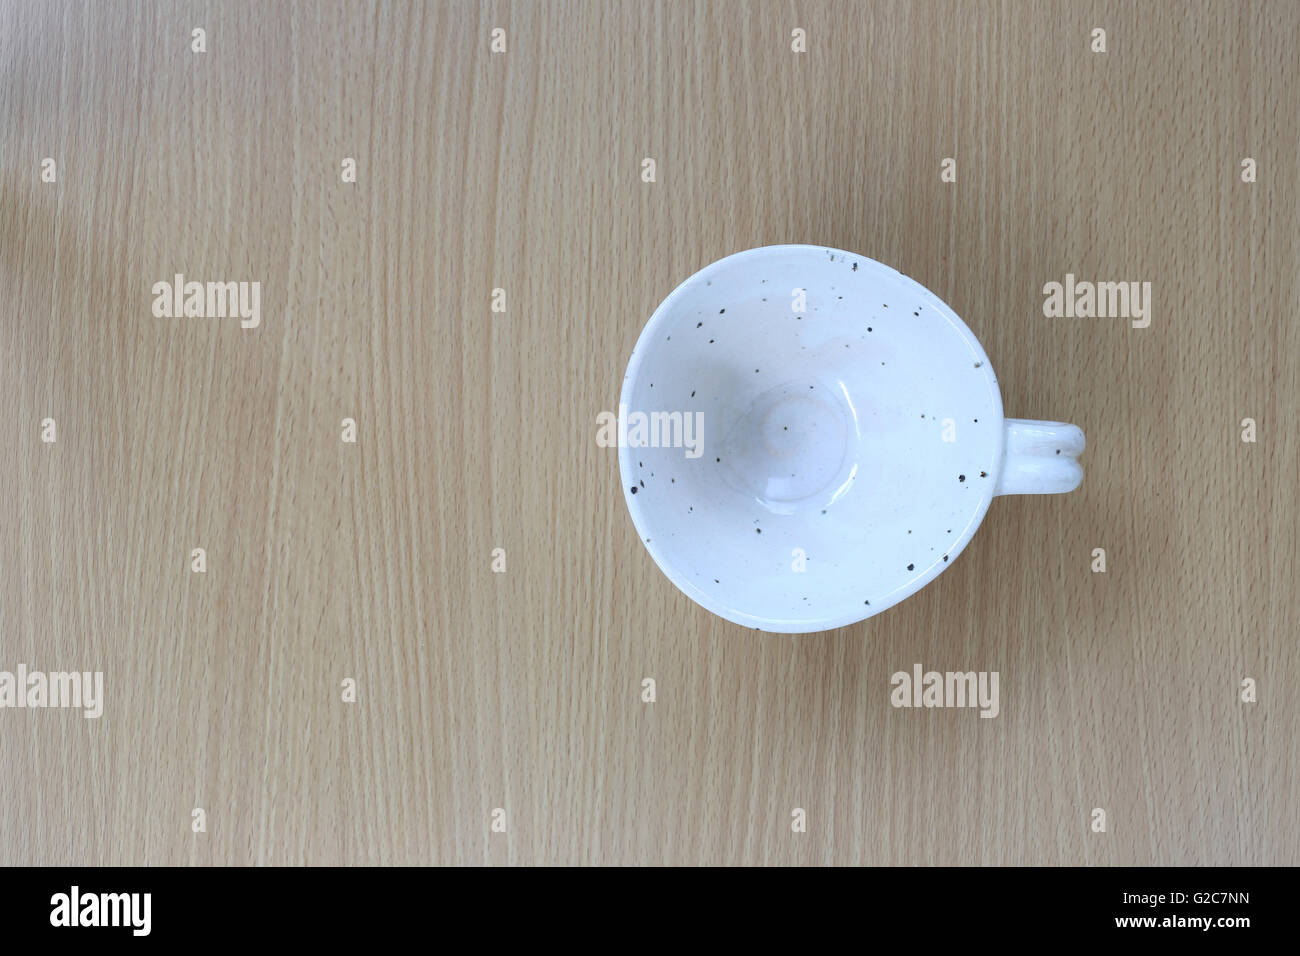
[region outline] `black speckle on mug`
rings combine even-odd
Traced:
[[[719,314],[725,314],[725,308],[723,308],[719,310]]]
[[[858,263],[854,262],[852,266],[852,271],[857,271],[858,267]]]
[[[914,570],[914,564],[910,564],[907,566],[907,570],[911,571]]]
[[[946,562],[947,562],[949,557],[948,555],[944,555],[943,557],[943,561]]]
[[[638,493],[638,489],[635,485],[630,488],[632,494],[634,495]]]
[[[975,364],[974,362],[974,367],[978,369],[978,368],[982,367],[982,362],[976,362]]]
[[[640,480],[639,483],[641,488],[644,488],[645,486],[644,480]]]
[[[915,316],[919,316],[919,311],[914,311],[913,314]]]
[[[690,397],[695,397],[696,393],[694,390],[693,390]]]
[[[873,331],[873,328],[869,326],[867,329],[867,330],[869,333]]]
[[[697,328],[698,328],[702,327],[703,323],[702,321],[697,323]]]
[[[988,477],[988,473],[985,471],[981,471],[980,473],[980,477],[984,478]]]
[[[963,474],[958,476],[959,483],[960,482],[965,482],[966,478],[967,477]]]
[[[715,461],[720,463],[721,460],[720,457],[716,457],[718,458],[715,458]]]
[[[714,583],[720,583],[719,579],[714,579]]]
[[[757,528],[755,529],[757,534],[761,534],[762,533],[761,528]]]
[[[709,344],[714,344],[715,340],[714,339],[710,339],[709,342]]]
[[[1056,449],[1056,452],[1055,452],[1058,456],[1060,453],[1060,449]]]

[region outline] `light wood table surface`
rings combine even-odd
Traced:
[[[606,2],[502,3],[13,3],[0,4],[0,669],[103,671],[104,711],[0,709],[0,864],[1294,864],[1300,861],[1297,561],[1300,395],[1300,9],[1293,3]],[[676,284],[710,261],[746,248],[789,241],[852,249],[910,274],[964,316],[996,366],[1008,415],[1074,421],[1087,432],[1086,481],[1073,495],[996,499],[972,545],[920,595],[858,626],[799,639],[751,632],[711,616],[674,589],[639,543],[623,503],[615,450],[596,446],[596,414],[615,409],[627,359],[646,318]],[[1000,672],[1001,714],[891,708],[889,675],[913,667]],[[1044,317],[1042,285],[1065,277],[1152,282],[1152,321]],[[174,276],[261,282],[261,320],[154,317],[152,285]],[[506,53],[490,52],[492,28],[506,29]],[[341,442],[342,419],[356,419],[357,443]],[[806,29],[807,53],[792,52],[792,29]]]

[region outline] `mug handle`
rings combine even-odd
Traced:
[[[1077,459],[1085,448],[1085,435],[1079,427],[1067,423],[1006,418],[1005,423],[1005,436],[1003,460],[995,495],[1026,494],[1050,494],[1070,492],[1079,486],[1083,477],[1083,470]]]

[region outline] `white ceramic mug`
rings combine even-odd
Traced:
[[[1069,492],[1082,480],[1083,431],[1070,424],[1004,418],[996,376],[979,342],[948,306],[918,283],[867,257],[817,246],[783,245],[750,249],[709,264],[677,287],[649,318],[628,364],[619,410],[620,470],[628,509],[645,547],[670,580],[699,605],[735,623],[767,631],[804,634],[862,621],[914,593],[948,567],[975,533],[994,495]]]

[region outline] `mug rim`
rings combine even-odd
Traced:
[[[1005,413],[996,375],[982,344],[966,324],[944,300],[916,280],[871,257],[828,246],[798,243],[751,247],[712,261],[683,280],[659,303],[643,327],[628,362],[620,391],[619,408],[630,407],[630,395],[639,375],[646,348],[679,302],[722,269],[735,266],[739,260],[826,253],[862,261],[898,277],[937,311],[981,360],[997,418],[993,463],[990,477],[971,519],[947,553],[952,560],[930,568],[864,609],[865,614],[856,611],[819,617],[797,618],[763,618],[719,601],[696,586],[669,561],[654,541],[647,541],[646,506],[631,494],[629,482],[633,474],[631,447],[621,443],[618,449],[620,478],[624,500],[640,541],[662,573],[687,597],[710,612],[740,626],[774,634],[805,634],[832,630],[865,621],[913,595],[949,568],[969,543],[985,518],[1000,478],[1005,452]]]

